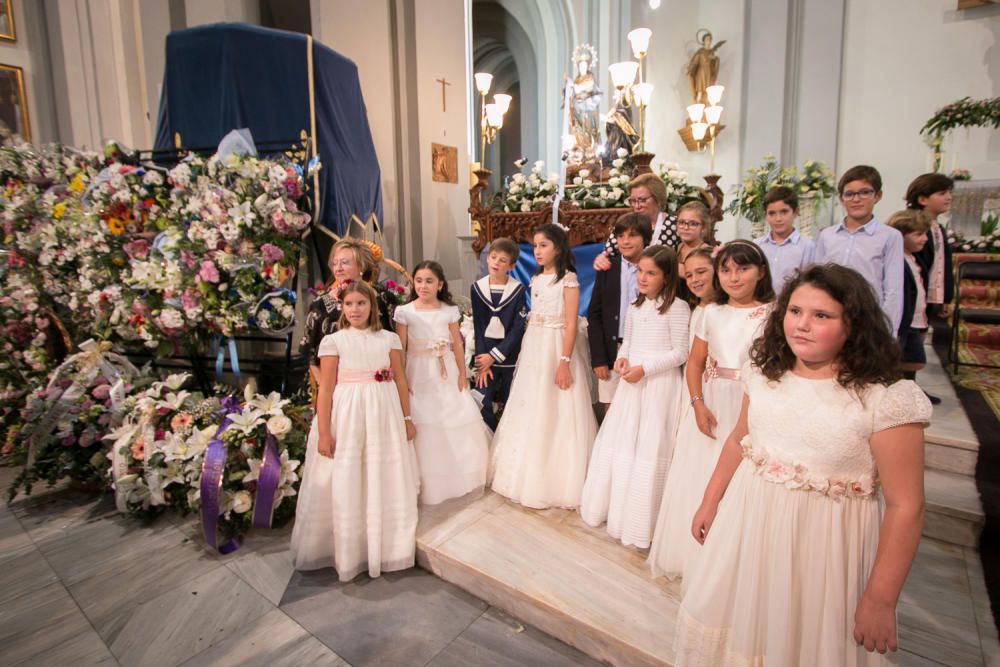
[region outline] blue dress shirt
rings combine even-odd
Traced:
[[[796,270],[804,267],[815,262],[816,252],[815,246],[811,240],[801,236],[797,229],[793,229],[792,233],[781,242],[776,242],[769,233],[758,238],[754,241],[761,249],[767,258],[769,265],[773,287],[776,294],[780,293],[788,277]]]

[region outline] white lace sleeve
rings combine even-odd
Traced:
[[[564,288],[579,288],[580,286],[575,273],[571,272],[567,272],[563,278],[562,282]]]
[[[905,424],[917,423],[926,426],[930,421],[932,413],[932,407],[928,398],[915,382],[908,380],[901,380],[886,388],[874,410],[873,432],[877,432]]]

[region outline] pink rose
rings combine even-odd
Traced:
[[[210,260],[207,259],[202,261],[198,275],[201,280],[211,283],[219,283],[220,277],[216,265]]]
[[[266,263],[274,263],[284,259],[284,253],[282,249],[270,243],[265,243],[260,247],[260,251]]]

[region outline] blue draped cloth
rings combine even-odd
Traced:
[[[604,243],[590,243],[577,246],[572,248],[577,277],[580,284],[580,294],[579,315],[585,316],[588,308],[595,279],[595,272],[593,268],[593,262],[597,255],[603,251]],[[539,268],[533,254],[533,245],[522,242],[519,246],[521,251],[516,265],[511,274],[525,285],[529,285],[532,277]],[[529,303],[531,298],[529,289],[527,296]],[[483,256],[488,253],[484,249]]]
[[[204,149],[216,146],[232,129],[249,128],[257,145],[284,143],[280,150],[299,140],[301,132],[311,133],[307,48],[307,37],[303,34],[241,24],[221,23],[171,32],[166,39],[166,64],[156,134],[155,149],[172,149],[174,133],[180,133],[183,147]],[[341,236],[346,230],[352,214],[365,222],[372,213],[382,223],[380,172],[355,63],[313,40],[314,99],[317,131],[316,148],[323,166],[319,173],[318,214],[317,223]]]

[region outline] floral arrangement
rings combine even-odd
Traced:
[[[182,389],[189,379],[187,375],[173,375],[128,400],[129,415],[124,424],[106,437],[113,442],[110,452],[111,476],[119,510],[144,517],[170,508],[184,513],[207,510],[202,497],[202,476],[218,470],[219,480],[211,487],[218,495],[208,500],[216,505],[216,513],[202,514],[205,525],[228,539],[248,533],[258,504],[268,507],[267,524],[283,522],[293,515],[299,481],[298,470],[305,455],[308,405],[294,405],[276,392],[263,396],[249,385],[243,395],[206,399]],[[273,486],[272,495],[264,504],[258,494],[263,474]],[[269,443],[273,448],[271,460],[265,453]]]
[[[275,335],[283,335],[292,329],[295,323],[295,313],[296,293],[287,289],[281,289],[266,293],[255,306],[250,317],[249,324],[258,328],[263,332]]]
[[[504,212],[526,212],[537,209],[551,202],[557,193],[559,179],[558,175],[554,173],[544,176],[544,161],[536,161],[530,171],[526,174],[522,172],[514,174],[507,180],[503,197]],[[525,161],[519,160],[514,164],[520,168],[524,166]]]
[[[975,100],[967,96],[957,101],[938,109],[924,125],[920,131],[934,151],[934,171],[939,171],[941,164],[944,138],[949,132],[959,127],[987,127],[1000,128],[1000,97],[981,100]]]
[[[774,155],[769,154],[764,157],[764,162],[761,166],[749,169],[743,181],[734,188],[732,199],[724,212],[745,218],[752,223],[754,236],[764,233],[764,212],[763,198],[770,189],[779,186],[786,186],[792,188],[800,198],[812,199],[813,213],[823,202],[837,194],[833,171],[822,161],[807,160],[800,169],[796,166],[781,167]]]
[[[391,279],[387,279],[377,283],[376,290],[381,296],[381,301],[390,301],[395,305],[401,305],[405,303],[409,291],[406,285],[397,282]]]
[[[604,183],[596,183],[590,178],[591,174],[588,169],[581,169],[573,179],[572,187],[567,188],[567,198],[582,208],[588,209],[603,208],[620,208],[627,207],[629,177],[622,172],[628,153],[625,149],[619,149],[608,173],[608,181]]]
[[[945,227],[948,242],[954,252],[994,254],[1000,253],[1000,229],[996,229],[1000,218],[994,215],[986,218],[982,223],[983,234],[978,238],[967,239],[950,227]]]
[[[105,473],[103,435],[120,421],[125,397],[143,377],[126,359],[110,352],[110,344],[90,341],[80,347],[84,350],[70,357],[54,371],[47,385],[31,392],[21,412],[21,425],[8,431],[2,452],[6,462],[24,467],[9,489],[9,497],[13,498],[20,488],[29,494],[35,481],[44,480],[51,486],[64,477],[84,486],[103,484]]]
[[[661,161],[658,165],[656,172],[666,186],[667,192],[667,209],[673,211],[688,201],[701,201],[707,205],[710,204],[703,189],[688,183],[688,173],[680,169],[679,165]]]
[[[954,168],[950,174],[950,178],[955,181],[966,181],[971,180],[971,175],[969,170],[960,168]]]

